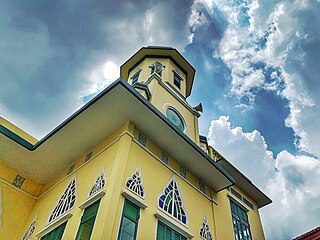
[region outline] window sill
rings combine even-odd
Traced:
[[[36,232],[36,237],[40,238],[42,237],[53,230],[60,225],[65,222],[70,218],[72,217],[73,213],[70,211],[69,211],[56,219],[48,224],[41,230],[37,233]]]
[[[78,206],[80,207],[78,208],[83,209],[87,207],[99,199],[100,199],[105,195],[106,191],[105,189],[101,190],[99,192],[85,200],[85,201]]]
[[[138,206],[143,209],[147,208],[148,206],[144,201],[134,194],[129,191],[125,189],[125,190],[122,191],[122,195],[129,200]]]
[[[194,235],[185,227],[180,224],[179,224],[172,219],[170,217],[163,213],[159,211],[157,211],[154,215],[156,218],[168,226],[176,231],[189,239],[194,238]]]

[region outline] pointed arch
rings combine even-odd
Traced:
[[[200,238],[204,239],[205,240],[213,240],[213,237],[208,224],[207,220],[206,215],[204,215],[203,222],[202,221],[202,226],[200,228]]]
[[[143,180],[141,176],[140,170],[139,166],[134,173],[133,172],[132,176],[127,179],[126,184],[126,188],[130,190],[139,196],[144,199],[146,194],[145,188],[144,188],[143,184]]]
[[[172,216],[179,221],[184,224],[187,225],[187,214],[183,206],[183,200],[176,180],[175,175],[173,175],[167,184],[164,186],[163,190],[164,191],[159,194],[158,199],[158,205],[159,209],[163,210],[163,211]]]
[[[87,197],[91,197],[93,196],[99,192],[104,189],[106,182],[106,180],[104,172],[104,168],[102,168],[91,189],[89,193],[89,196]]]
[[[26,240],[29,239],[34,232],[36,225],[37,218],[38,214],[36,214],[36,215],[29,226],[22,239],[22,240]]]
[[[60,198],[57,204],[51,214],[48,220],[48,223],[52,222],[54,220],[65,213],[72,209],[75,204],[77,196],[76,193],[76,177],[74,176],[71,180],[64,192]]]

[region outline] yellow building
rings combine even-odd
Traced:
[[[120,69],[121,77],[47,135],[39,141],[1,117],[0,120],[0,240],[51,239],[120,239],[207,239],[225,240],[232,239],[248,239],[263,240],[264,236],[258,210],[272,201],[237,169],[207,143],[207,138],[199,136],[198,123],[200,107],[192,108],[185,99],[191,94],[195,70],[176,49],[164,47],[143,47],[123,64]]]

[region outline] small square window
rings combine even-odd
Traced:
[[[184,178],[186,179],[187,177],[187,171],[185,167],[181,166],[180,167],[180,175]]]
[[[201,192],[206,193],[206,184],[204,182],[200,181],[199,182],[199,188]]]
[[[162,152],[162,155],[161,160],[166,164],[168,164],[168,154],[166,152]]]
[[[19,175],[17,175],[14,180],[12,184],[17,187],[20,188],[21,188],[21,187],[23,184],[25,180],[25,178]]]
[[[90,152],[86,155],[85,162],[89,161],[92,157],[93,152],[92,151]]]
[[[178,87],[180,90],[181,86],[181,80],[182,80],[180,76],[176,73],[174,71],[174,85]]]
[[[73,172],[75,165],[74,163],[73,165],[72,165],[69,167],[67,175],[68,175]]]
[[[142,134],[144,133],[139,132],[139,136],[138,141],[139,143],[146,147],[146,145],[147,139],[145,135]]]

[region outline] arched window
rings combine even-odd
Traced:
[[[29,227],[25,233],[22,239],[22,240],[26,240],[29,239],[34,232],[36,225],[37,215],[36,215],[33,220]]]
[[[170,107],[166,109],[166,115],[167,117],[170,121],[171,122],[181,131],[183,132],[185,128],[184,122],[182,118],[179,113],[172,108],[171,109]]]
[[[159,194],[158,201],[158,207],[164,211],[172,216],[179,221],[184,224],[187,224],[187,215],[185,210],[183,206],[183,202],[178,185],[176,181],[175,176],[173,176],[165,186],[163,190],[164,191]]]
[[[140,170],[138,167],[131,177],[128,178],[126,182],[126,188],[127,188],[138,195],[139,196],[143,198],[145,198],[145,193],[146,195],[145,189],[142,183],[143,182],[142,178],[140,174]]]
[[[48,223],[52,222],[54,220],[68,211],[73,208],[74,205],[76,201],[76,179],[77,178],[73,177],[63,194],[60,198],[57,204],[51,214],[49,218]]]
[[[104,189],[106,183],[106,179],[104,174],[104,170],[103,167],[97,178],[89,193],[89,197],[93,196],[97,193]]]
[[[202,224],[202,225],[200,229],[200,237],[205,240],[213,240],[212,234],[209,227],[206,216],[205,214]]]

